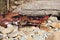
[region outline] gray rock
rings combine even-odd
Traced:
[[[1,35],[0,33],[0,39],[4,38],[3,37],[2,33]]]

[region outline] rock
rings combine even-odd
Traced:
[[[13,32],[9,34],[8,33],[8,37],[17,37],[15,36],[19,35],[19,31],[15,31]]]
[[[15,37],[17,39],[21,39],[21,36],[19,35]]]
[[[18,36],[18,40],[21,40],[21,36]]]
[[[12,31],[18,31],[18,26],[13,26],[14,30]]]
[[[15,25],[18,25],[18,22],[17,21],[13,21],[14,26]]]
[[[3,30],[2,31],[3,34],[9,33],[13,31],[14,29],[15,28],[11,25],[9,24],[6,26],[8,27]]]
[[[57,17],[51,17],[53,16],[49,17],[49,20],[53,22],[58,22],[58,21]]]
[[[32,37],[28,37],[27,40],[34,40]]]
[[[46,31],[47,32],[51,32],[52,30],[53,29],[45,26],[41,26],[40,29]]]
[[[13,38],[9,38],[8,40],[13,40]]]
[[[57,15],[58,13],[57,11],[53,11],[58,9],[60,9],[59,6],[60,5],[60,2],[57,2],[57,1],[50,1],[48,0],[47,1],[45,0],[43,1],[41,0],[41,1],[34,1],[30,3],[25,3],[25,4],[20,5],[14,10],[14,12],[19,12],[21,14],[31,15],[31,16],[34,15],[35,16],[35,15],[45,15],[46,14],[47,15],[47,14]],[[43,11],[41,9],[46,9]],[[53,9],[55,9],[53,10]],[[59,4],[59,5],[58,4]],[[29,10],[30,10],[30,11]]]
[[[2,40],[9,40],[4,38],[3,38]]]
[[[5,28],[0,26],[0,32],[2,32]]]
[[[13,38],[13,40],[19,40],[17,38]]]
[[[22,35],[21,40],[27,40],[27,39],[26,35]]]
[[[19,40],[16,38],[10,38],[7,40]]]
[[[6,37],[1,40],[8,40],[8,37]]]
[[[3,37],[3,34],[0,34],[0,39],[4,38]]]
[[[19,30],[18,29],[18,27],[16,26],[14,26],[10,24],[7,25],[8,27],[1,31],[3,34],[10,33],[13,31]]]
[[[40,35],[36,35],[32,38],[35,40],[45,40],[45,39],[43,35],[41,36],[42,35],[38,36]]]
[[[60,28],[60,23],[56,22],[53,22],[52,25],[52,27],[56,28]]]
[[[60,40],[60,31],[55,31],[57,32],[54,32],[45,39],[47,40]]]

